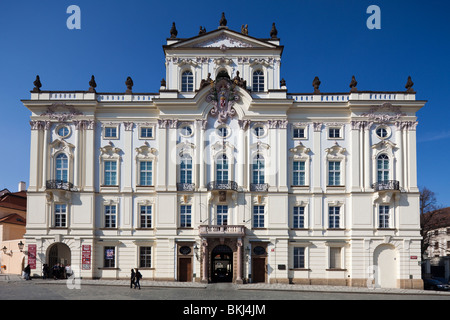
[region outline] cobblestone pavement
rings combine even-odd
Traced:
[[[305,292],[339,293],[384,294],[409,295],[432,295],[450,298],[450,292],[425,290],[403,289],[387,289],[375,288],[375,289],[356,287],[335,286],[315,285],[300,285],[278,284],[256,283],[258,284],[224,284],[214,287],[218,289],[224,288],[242,291],[250,290],[271,291]],[[206,284],[194,282],[151,281],[142,279],[140,283],[142,288],[177,288],[204,289],[211,288],[211,284]],[[78,282],[80,285],[101,286],[121,286],[130,287],[130,280],[112,280],[102,279],[96,280],[86,279],[82,279]],[[17,275],[0,274],[0,283],[4,283],[27,282]],[[33,279],[32,282],[36,284],[46,284],[67,286],[67,280],[39,279]],[[74,281],[68,285],[76,286],[77,282]]]

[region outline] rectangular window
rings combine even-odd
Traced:
[[[305,129],[306,128],[293,128],[293,138],[296,139],[302,139],[306,138]]]
[[[329,133],[328,137],[331,138],[341,138],[341,128],[329,128],[328,133]]]
[[[55,204],[54,208],[55,212],[55,227],[67,227],[66,223],[67,219],[67,205],[65,204]]]
[[[115,161],[111,161],[107,160],[109,161],[104,161],[104,185],[107,186],[113,186],[117,185],[117,162]]]
[[[264,228],[264,206],[260,205],[255,205],[253,208],[253,228]]]
[[[192,206],[190,205],[181,205],[180,208],[180,227],[183,228],[187,228],[191,227],[191,212]]]
[[[340,186],[341,184],[341,182],[340,161],[330,161],[329,164],[329,170],[328,175],[329,173],[328,185],[331,186]]]
[[[337,247],[330,247],[330,269],[341,269],[341,249],[343,248]]]
[[[140,247],[139,250],[139,267],[142,268],[150,268],[151,266],[151,247]]]
[[[117,127],[105,127],[104,130],[104,137],[107,138],[112,138],[116,139],[118,137],[117,134]]]
[[[116,228],[117,224],[116,223],[117,216],[116,215],[116,205],[107,205],[104,207],[105,213],[105,228]]]
[[[305,267],[305,248],[303,247],[295,247],[294,250],[294,269],[304,269]]]
[[[152,207],[151,205],[147,206],[146,205],[142,205],[141,207],[140,205],[140,227],[143,228],[152,228]]]
[[[301,206],[297,206],[293,208],[293,228],[304,228],[304,222],[305,218],[304,214],[305,210],[305,207]]]
[[[228,206],[226,205],[217,205],[217,224],[220,225],[227,225],[228,217]]]
[[[388,228],[390,227],[389,220],[389,206],[379,206],[379,228]]]
[[[144,139],[148,139],[153,138],[153,127],[140,127],[140,138]]]
[[[114,268],[115,266],[115,247],[104,247],[104,267],[107,268]]]
[[[338,206],[330,206],[329,209],[329,228],[331,229],[335,229],[340,228],[340,207]]]
[[[306,171],[305,169],[306,165],[305,161],[294,161],[293,164],[293,186],[304,186],[306,183],[305,179],[306,175]]]
[[[140,186],[151,186],[153,185],[152,178],[152,166],[153,162],[151,161],[140,161],[139,164],[139,182]]]

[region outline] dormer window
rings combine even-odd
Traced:
[[[181,90],[183,92],[192,92],[194,91],[193,78],[193,73],[190,71],[185,71],[182,73]]]
[[[264,92],[264,74],[262,70],[256,70],[253,74],[253,85],[252,90],[255,92]]]

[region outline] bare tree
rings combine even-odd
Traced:
[[[421,249],[421,253],[423,256],[430,244],[430,240],[434,234],[431,231],[438,228],[439,219],[436,219],[442,210],[442,206],[438,205],[435,193],[424,186],[420,191],[420,219],[422,240]]]

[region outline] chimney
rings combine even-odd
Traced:
[[[19,182],[18,189],[19,192],[26,191],[26,183],[24,181],[20,181],[22,182]]]

